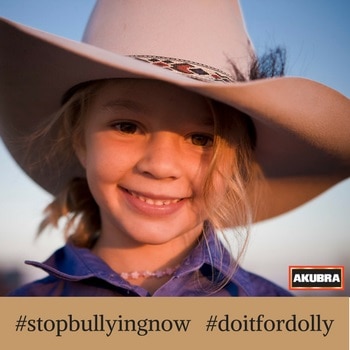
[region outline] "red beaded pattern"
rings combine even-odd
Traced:
[[[223,82],[227,83],[234,82],[233,77],[226,73],[218,69],[202,64],[186,60],[179,59],[159,56],[139,55],[135,55],[133,56],[129,56],[137,59],[160,67],[169,70],[176,72],[194,79],[203,81],[208,82]]]

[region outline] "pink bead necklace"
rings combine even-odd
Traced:
[[[149,270],[142,271],[124,272],[120,273],[121,277],[126,280],[142,278],[147,278],[151,277],[156,278],[161,278],[165,276],[172,276],[177,268],[180,266],[178,264],[176,267],[163,269],[164,270],[148,271]]]

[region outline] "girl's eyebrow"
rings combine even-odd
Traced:
[[[119,98],[121,99],[114,99],[102,104],[102,109],[105,110],[110,110],[122,108],[126,108],[130,110],[139,112],[141,111],[145,111],[145,108],[140,104],[133,100],[128,99],[124,98]]]
[[[125,108],[131,111],[136,112],[140,112],[145,113],[147,112],[147,108],[140,103],[137,102],[137,101],[126,98],[115,98],[117,99],[110,100],[105,103],[103,103],[101,107],[103,111],[104,110],[110,111],[117,110],[121,108]],[[214,124],[214,119],[210,114],[210,116],[205,115],[200,121],[201,124],[207,127],[214,127],[215,123]]]
[[[215,123],[214,124],[214,120],[213,117],[209,116],[210,117],[205,117],[207,118],[203,119],[203,125],[213,127]]]

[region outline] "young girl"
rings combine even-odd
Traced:
[[[89,45],[77,43],[16,25],[2,23],[3,80],[4,100],[2,104],[4,139],[16,159],[35,181],[55,195],[41,229],[66,219],[67,244],[43,264],[31,262],[49,273],[49,277],[20,288],[11,295],[79,295],[201,296],[290,295],[276,285],[241,269],[228,248],[218,236],[220,230],[233,226],[238,235],[253,221],[272,216],[296,206],[348,175],[349,163],[349,136],[346,128],[349,100],[330,89],[303,79],[266,79],[250,82],[244,81],[268,77],[256,61],[236,2],[226,1],[215,7],[195,1],[186,4],[186,14],[178,3],[147,1],[145,8],[136,1],[99,1],[90,20],[84,39]],[[208,29],[205,20],[209,15],[216,30]],[[19,48],[26,54],[20,65],[17,58]],[[177,35],[179,24],[186,35],[185,41]],[[15,102],[19,93],[22,98],[20,109]],[[29,143],[29,155],[20,147]],[[277,51],[270,57],[270,63],[281,53]],[[18,142],[12,142],[19,135],[26,135]]]

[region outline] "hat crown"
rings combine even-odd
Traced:
[[[213,67],[228,74],[233,73],[231,62],[246,76],[253,51],[249,38],[246,31],[238,0],[161,0],[98,0],[89,21],[83,38],[84,42],[125,56],[158,56],[194,62]]]

